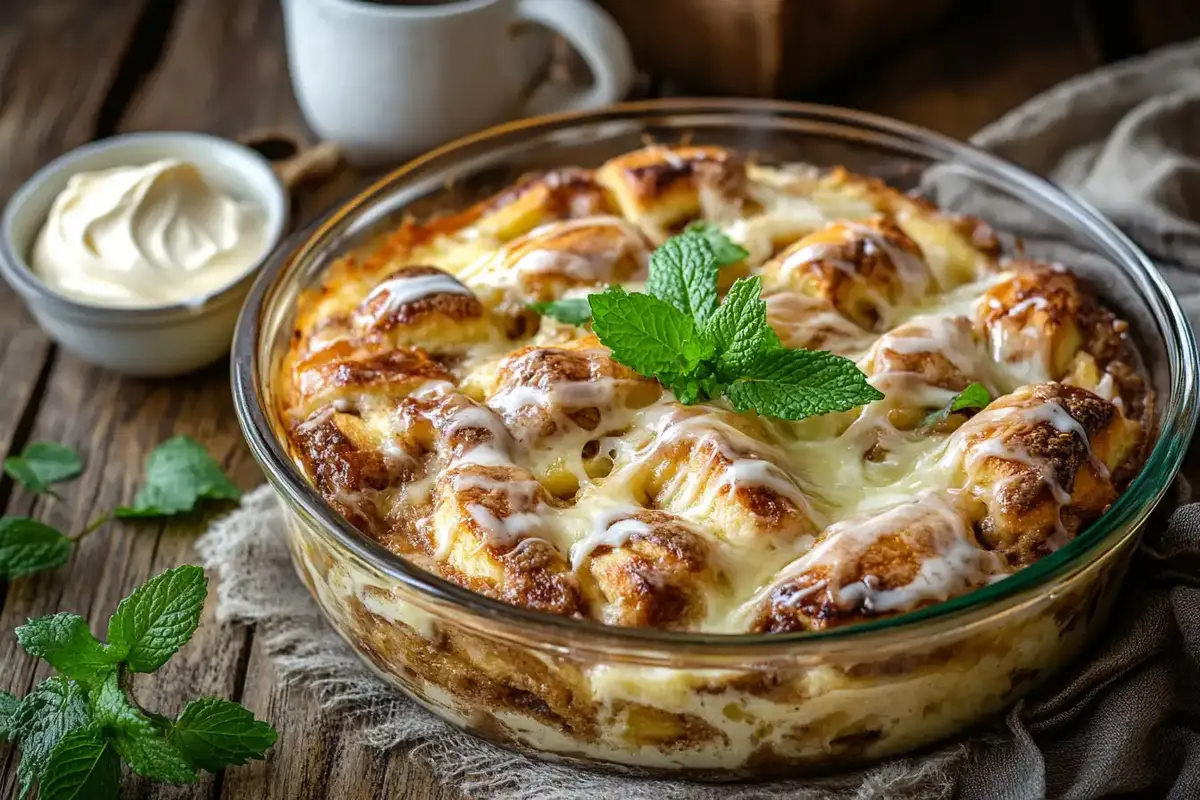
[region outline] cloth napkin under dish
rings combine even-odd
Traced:
[[[444,724],[375,678],[325,622],[293,571],[283,540],[283,521],[271,490],[265,486],[245,498],[242,508],[219,522],[197,545],[203,559],[219,576],[219,615],[255,624],[284,679],[309,688],[329,713],[353,713],[367,744],[406,749],[410,757],[427,759],[443,782],[469,796],[507,800],[568,800],[613,797],[635,800],[790,798],[809,800],[832,798],[1086,798],[1127,793],[1185,798],[1200,797],[1200,503],[1188,504],[1189,490],[1182,480],[1147,531],[1105,635],[1056,682],[1023,701],[1001,722],[918,756],[890,761],[862,772],[823,780],[735,786],[714,786],[610,776],[540,763],[476,740]],[[1125,230],[1157,262],[1195,322],[1200,321],[1200,44],[1197,40],[1073,79],[1034,99],[977,134],[973,142],[1081,194]]]

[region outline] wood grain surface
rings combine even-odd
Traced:
[[[230,136],[269,126],[302,140],[308,136],[288,85],[279,0],[105,0],[101,14],[96,0],[0,0],[0,201],[44,161],[85,141],[117,131],[190,128]],[[970,11],[958,9],[926,33],[882,52],[807,94],[807,98],[878,111],[962,137],[1063,77],[1200,31],[1193,1],[1171,0],[1122,3],[1017,1],[973,3]],[[89,464],[82,478],[64,488],[62,501],[31,496],[0,479],[0,503],[6,514],[35,516],[65,531],[78,531],[102,513],[133,497],[147,452],[170,435],[186,432],[207,446],[243,488],[263,481],[236,428],[225,362],[183,379],[151,381],[126,379],[95,369],[50,345],[6,286],[0,289],[0,455],[17,451],[29,441],[60,441],[80,449]],[[267,760],[175,788],[127,778],[124,796],[140,798],[403,798],[446,800],[460,795],[439,786],[435,775],[401,751],[379,753],[355,742],[353,722],[322,715],[304,689],[282,685],[253,630],[215,622],[211,598],[204,623],[191,643],[158,674],[135,685],[142,704],[171,714],[191,697],[208,694],[239,699],[278,728],[281,738]],[[198,516],[178,522],[111,522],[81,543],[66,568],[0,585],[0,631],[9,631],[29,617],[68,609],[87,616],[98,634],[121,596],[165,567],[197,560],[191,545],[206,521]],[[21,695],[47,673],[7,635],[0,636],[0,688]],[[336,181],[296,197],[295,218],[304,220],[369,177],[345,170]],[[0,743],[0,798],[14,793],[16,760],[10,748]]]

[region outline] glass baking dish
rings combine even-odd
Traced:
[[[628,104],[597,112],[560,115],[517,122],[462,139],[404,165],[289,240],[258,278],[241,316],[234,347],[233,376],[236,408],[244,434],[287,511],[289,544],[298,572],[333,626],[382,678],[453,723],[485,738],[538,755],[638,772],[724,780],[828,770],[922,747],[1001,711],[1075,657],[1104,621],[1145,521],[1174,478],[1196,422],[1197,349],[1189,323],[1154,267],[1122,234],[1081,201],[1001,160],[930,132],[874,116],[834,108],[763,101],[671,100]],[[1025,241],[1006,241],[1038,258],[1062,257],[1130,322],[1155,394],[1152,447],[1144,469],[1108,512],[1069,544],[1011,577],[961,597],[898,616],[813,634],[707,635],[609,627],[518,608],[475,594],[409,564],[363,535],[327,506],[292,460],[271,386],[291,334],[298,292],[317,281],[330,261],[378,235],[404,213],[418,216],[458,209],[531,171],[569,165],[593,166],[650,140],[730,146],[761,161],[840,165],[926,195],[948,209],[975,214]]]

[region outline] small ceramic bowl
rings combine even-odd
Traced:
[[[156,132],[121,135],[91,143],[57,158],[35,173],[11,198],[0,220],[0,273],[25,302],[31,314],[50,338],[88,362],[126,374],[141,376],[179,375],[209,364],[228,352],[239,310],[260,266],[287,231],[289,209],[288,192],[265,158],[248,147],[214,136],[183,132]],[[167,156],[194,163],[212,186],[239,199],[249,200],[261,209],[266,227],[265,245],[259,261],[237,280],[209,294],[171,305],[131,308],[105,306],[73,299],[49,287],[31,269],[28,258],[53,202],[73,174],[121,166],[147,164]]]

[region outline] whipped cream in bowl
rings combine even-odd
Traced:
[[[267,244],[266,215],[253,201],[237,199],[211,185],[196,165],[170,157],[147,164],[73,174],[54,202],[34,246],[30,260],[34,272],[55,290],[84,301],[117,306],[150,306],[200,301],[241,277],[260,262]]]
[[[82,146],[47,164],[13,195],[0,222],[0,271],[50,338],[85,360],[127,374],[154,376],[182,374],[215,361],[227,354],[238,312],[262,262],[281,241],[288,224],[289,192],[259,153],[232,141],[197,133],[156,132],[121,135]]]

